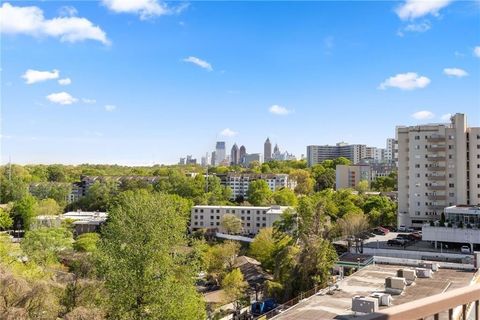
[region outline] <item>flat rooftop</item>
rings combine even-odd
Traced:
[[[338,282],[338,290],[334,290],[333,294],[315,295],[308,298],[286,311],[273,318],[285,320],[290,319],[308,320],[327,319],[354,319],[355,317],[351,309],[351,303],[352,297],[357,295],[368,296],[374,292],[384,292],[385,277],[395,276],[398,269],[409,267],[397,265],[383,265],[379,264],[368,266]],[[454,289],[464,287],[469,285],[474,275],[474,271],[464,271],[448,269],[441,269],[434,273],[432,278],[417,278],[413,284],[407,287],[405,291],[400,295],[392,295],[393,301],[393,305],[398,305],[417,300],[426,297],[441,293]],[[382,305],[380,309],[389,308]]]

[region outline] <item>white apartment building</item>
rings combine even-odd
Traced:
[[[307,146],[307,160],[308,166],[312,166],[319,163],[323,162],[325,160],[333,160],[340,157],[344,157],[350,160],[354,164],[358,163],[362,159],[366,158],[366,145],[354,144],[351,145],[343,142],[339,142],[335,146],[323,145],[311,145]]]
[[[398,158],[397,151],[398,146],[396,140],[392,138],[388,138],[386,141],[386,147],[384,153],[384,160],[389,161],[397,161],[397,156]]]
[[[283,188],[289,188],[293,190],[296,185],[296,181],[290,181],[288,174],[251,174],[229,173],[222,180],[222,184],[229,187],[232,191],[231,199],[234,200],[243,197],[244,199],[248,199],[247,193],[249,188],[250,182],[258,179],[265,180],[272,191]]]
[[[439,219],[441,214],[445,207],[455,205],[480,205],[480,128],[467,127],[466,115],[458,113],[451,117],[451,122],[446,124],[430,124],[397,128],[398,154],[398,224],[407,226],[420,227],[426,222]]]
[[[195,231],[200,229],[204,229],[222,232],[221,221],[224,214],[232,214],[239,218],[242,222],[242,230],[241,234],[248,235],[255,235],[263,228],[272,227],[274,222],[280,219],[281,214],[290,207],[282,206],[258,206],[219,206],[198,205],[191,208],[191,212],[190,231]]]

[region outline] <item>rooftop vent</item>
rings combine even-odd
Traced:
[[[377,298],[368,297],[360,296],[354,296],[352,299],[352,310],[356,313],[358,312],[366,314],[376,312],[379,310],[379,302]]]
[[[385,280],[385,290],[387,293],[396,294],[400,294],[404,291],[407,284],[407,282],[405,278],[399,277],[387,277]]]
[[[397,277],[401,277],[406,279],[407,285],[411,285],[415,280],[417,276],[415,270],[409,269],[400,269],[398,270],[397,271]]]

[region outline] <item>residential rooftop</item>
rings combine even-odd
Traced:
[[[346,319],[355,319],[354,313],[351,309],[353,296],[369,296],[375,292],[384,292],[385,277],[396,277],[396,270],[409,267],[398,265],[384,265],[376,264],[364,268],[338,282],[338,290],[334,290],[329,294],[322,295],[318,294],[312,296],[299,303],[293,307],[273,318],[279,320],[289,320]],[[401,295],[392,295],[393,301],[392,306],[399,305],[469,285],[474,277],[474,271],[457,270],[447,269],[440,269],[430,278],[417,278],[413,284],[407,287]],[[387,308],[386,306],[381,306],[380,310]]]

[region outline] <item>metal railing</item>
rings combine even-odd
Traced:
[[[465,287],[456,289],[432,296],[403,304],[385,309],[378,312],[358,317],[359,320],[393,320],[416,319],[422,319],[433,316],[435,320],[439,319],[441,314],[448,315],[448,320],[459,319],[466,320],[470,312],[473,312],[473,319],[480,320],[480,284],[475,284]]]

